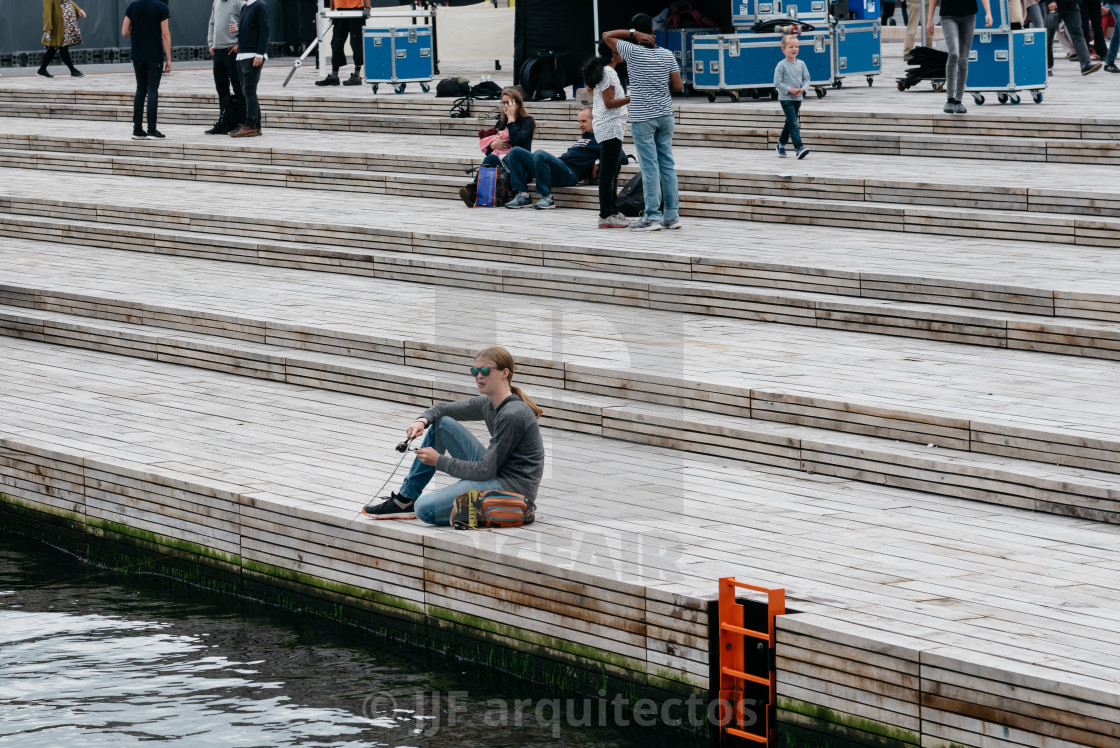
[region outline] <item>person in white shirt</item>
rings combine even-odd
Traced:
[[[621,56],[604,42],[599,41],[598,56],[589,60],[583,67],[583,78],[593,96],[593,127],[600,145],[599,186],[600,219],[599,228],[627,228],[630,221],[617,210],[617,179],[621,163],[622,147],[628,115],[629,96],[625,96],[616,68],[622,61]]]

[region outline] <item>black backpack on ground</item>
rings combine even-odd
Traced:
[[[468,94],[472,100],[496,100],[501,98],[502,87],[492,81],[483,81],[470,88]]]
[[[625,183],[619,193],[616,200],[616,206],[619,212],[628,217],[636,217],[641,216],[644,210],[644,193],[642,183],[642,175],[639,171]]]
[[[471,91],[469,79],[461,77],[443,79],[436,86],[436,97],[459,97],[468,96]]]

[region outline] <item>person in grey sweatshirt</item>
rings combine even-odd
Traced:
[[[501,489],[522,495],[533,507],[544,468],[544,449],[538,422],[542,410],[522,390],[511,383],[515,370],[512,355],[503,347],[490,347],[479,353],[471,370],[480,394],[468,399],[434,405],[423,412],[406,430],[407,439],[412,440],[427,431],[410,470],[399,490],[366,506],[363,513],[376,519],[415,515],[427,524],[448,525],[455,497],[472,489],[483,491]],[[484,447],[459,421],[484,421],[491,437],[489,445]],[[425,493],[425,488],[437,470],[460,480],[452,485]]]
[[[802,159],[808,155],[809,149],[804,147],[800,137],[799,122],[799,111],[807,87],[810,81],[810,74],[804,62],[797,59],[799,44],[797,37],[793,35],[787,35],[782,38],[781,45],[785,58],[777,64],[774,74],[774,87],[778,93],[779,102],[785,115],[785,123],[780,135],[776,150],[779,157],[786,157],[786,143],[792,138],[797,158]]]
[[[236,34],[229,32],[229,24],[239,25],[242,7],[240,0],[213,0],[208,29],[208,47],[213,60],[213,75],[220,106],[218,120],[205,134],[227,134],[239,128],[245,119],[245,102],[242,93],[237,63],[238,44]]]

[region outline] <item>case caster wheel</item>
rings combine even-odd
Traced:
[[[371,85],[373,94],[377,94],[378,93],[379,85],[375,83]]]
[[[826,89],[817,86],[816,91],[817,98],[820,99],[825,97],[827,93]]]
[[[1009,96],[1005,93],[998,93],[997,96],[997,101],[1002,104],[1006,104],[1009,100]]]
[[[394,94],[402,94],[406,88],[406,84],[402,83],[394,85]]]
[[[1021,100],[1020,96],[1017,94],[1011,94],[1009,98],[1012,105],[1016,105],[1020,104]]]
[[[907,87],[905,85],[901,80],[896,83],[896,87],[899,92],[901,92],[905,91]]]
[[[772,100],[778,100],[779,96],[779,95],[776,89],[772,89],[770,92],[770,96]]]
[[[713,103],[716,101],[716,97],[715,93],[711,92],[707,93],[707,98],[709,102],[709,103]]]
[[[1043,101],[1043,93],[1040,91],[1034,91],[1031,95],[1034,103],[1039,104]]]
[[[834,89],[840,89],[842,86],[842,80],[838,79],[834,81],[832,85]]]
[[[866,80],[869,87],[872,87],[874,82],[874,78],[871,76],[867,76]]]
[[[751,98],[755,100],[759,99],[760,94],[758,90],[756,89],[751,89],[749,93],[750,93]]]
[[[740,99],[740,92],[736,91],[729,92],[729,97],[732,103],[737,103]]]
[[[985,97],[981,94],[973,94],[973,98],[976,105],[981,106],[985,103]]]
[[[423,92],[425,93],[429,93],[431,89],[429,84],[425,83],[421,83],[420,85]]]

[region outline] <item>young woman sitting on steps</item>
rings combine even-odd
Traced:
[[[544,467],[544,450],[538,422],[542,411],[522,390],[511,383],[515,368],[512,356],[504,347],[490,347],[477,354],[472,371],[480,395],[468,399],[438,404],[424,411],[405,431],[409,440],[427,432],[410,470],[399,490],[366,506],[363,513],[374,518],[387,518],[413,514],[428,524],[448,526],[455,497],[472,489],[481,491],[501,489],[522,495],[530,504],[534,503]],[[460,422],[485,421],[491,437],[489,445],[484,447]],[[460,480],[450,486],[425,493],[424,489],[437,470]]]
[[[535,128],[535,121],[526,111],[523,98],[519,90],[512,87],[502,89],[501,100],[501,113],[494,124],[504,142],[500,148],[495,148],[487,154],[483,162],[483,166],[495,166],[501,161],[501,157],[514,147],[520,147],[531,152]]]

